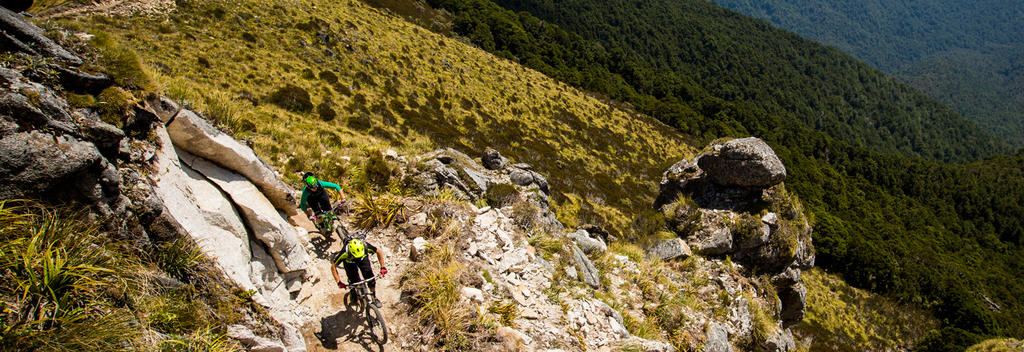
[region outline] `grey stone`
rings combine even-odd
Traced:
[[[250,329],[242,325],[232,325],[227,328],[227,336],[240,342],[248,351],[271,352],[287,352],[288,350],[281,341],[258,336]]]
[[[464,173],[471,179],[467,181],[472,181],[482,193],[487,191],[488,185],[491,182],[489,177],[470,167],[464,167],[463,169]]]
[[[705,331],[706,338],[703,352],[732,352],[733,350],[729,342],[727,329],[721,323],[715,322],[711,322],[706,326]]]
[[[113,85],[114,81],[112,77],[104,73],[92,74],[79,71],[75,69],[67,68],[57,65],[50,65],[57,73],[62,86],[69,91],[81,94],[88,94],[97,95],[105,89]]]
[[[533,182],[538,186],[540,190],[546,194],[550,193],[548,181],[544,176],[534,171],[532,173],[533,178]]]
[[[98,185],[100,175],[106,167],[102,157],[95,145],[72,138],[52,135],[35,131],[10,134],[0,140],[0,197],[5,199],[47,195],[56,196],[58,192],[65,201],[68,194],[84,196],[93,190],[91,185],[88,190],[76,189],[67,185],[88,183]]]
[[[787,328],[783,330],[779,330],[776,334],[770,337],[761,344],[761,350],[767,352],[788,352],[796,349],[796,344],[793,336],[791,330]]]
[[[516,163],[509,166],[523,170],[531,170],[533,166],[527,163]]]
[[[211,161],[227,169],[241,174],[258,187],[261,192],[269,199],[276,209],[283,211],[289,216],[296,214],[296,202],[291,187],[278,178],[276,172],[249,147],[239,142],[230,136],[219,131],[198,115],[188,110],[181,110],[167,128],[167,132],[175,146],[195,155]]]
[[[181,109],[173,100],[163,96],[154,96],[145,101],[145,107],[154,113],[162,123],[167,123],[179,113]]]
[[[499,170],[503,168],[508,163],[508,159],[502,156],[501,156],[499,152],[491,148],[487,148],[484,152],[482,159],[482,163],[484,167],[490,170]]]
[[[657,258],[664,261],[671,260],[677,258],[681,258],[685,259],[693,254],[686,242],[679,238],[675,238],[660,243],[649,249],[647,255],[651,258]]]
[[[575,232],[568,235],[583,251],[585,254],[602,253],[607,250],[607,245],[599,239],[592,238],[587,231],[583,229],[580,229]]]
[[[600,283],[599,272],[590,260],[576,244],[573,244],[573,258],[576,265],[576,269],[578,270],[579,279],[594,288],[600,287]]]
[[[770,147],[763,141],[754,137],[729,140],[722,144],[713,145],[713,152],[702,155],[698,162],[699,167],[717,184],[728,186],[732,186],[766,188],[784,181],[786,174],[785,168],[781,161]]]
[[[530,171],[515,169],[510,172],[509,175],[510,179],[514,184],[526,187],[534,182],[533,173]]]
[[[731,232],[727,227],[721,226],[702,229],[689,239],[688,241],[694,251],[702,255],[718,255],[727,253],[733,250],[733,237]]]
[[[19,14],[5,8],[0,8],[0,30],[12,38],[33,48],[37,51],[42,54],[76,66],[83,64],[82,60],[47,37],[42,30],[34,24],[26,20]]]
[[[28,98],[21,94],[11,91],[0,93],[0,113],[14,118],[29,124],[37,128],[49,128],[64,133],[79,136],[78,131],[69,113],[67,104],[63,99],[58,97],[50,90],[37,84],[18,81],[10,82],[10,88],[14,90],[31,91],[37,95],[30,103]],[[5,79],[12,77],[20,80],[20,75],[9,76],[4,75]],[[0,71],[12,72],[1,67]]]

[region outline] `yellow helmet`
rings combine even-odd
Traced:
[[[349,241],[347,248],[348,253],[354,258],[361,258],[365,256],[365,246],[362,240],[357,238]]]

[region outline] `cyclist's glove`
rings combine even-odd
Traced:
[[[337,283],[339,288],[344,289],[346,289],[348,285],[341,281],[340,281],[338,282]]]
[[[384,277],[388,272],[387,268],[381,267],[380,273],[381,277]]]

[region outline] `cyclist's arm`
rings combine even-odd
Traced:
[[[340,278],[337,268],[337,265],[332,264],[331,267],[331,272],[335,282],[337,282],[336,283],[341,281]]]
[[[387,266],[385,266],[383,257],[382,250],[377,250],[376,252],[379,264],[381,268],[385,268]]]
[[[345,199],[345,196],[340,185],[333,183],[325,181],[319,181],[322,187],[329,189],[333,189],[337,191],[339,194],[341,199]]]
[[[307,216],[311,216],[311,210],[307,208],[307,203],[308,193],[309,193],[306,187],[303,187],[302,193],[300,199],[299,208],[307,214]]]
[[[369,243],[365,243],[367,250],[371,251],[376,253],[380,267],[382,268],[386,267],[384,263],[383,255],[382,250],[381,250],[375,246]]]

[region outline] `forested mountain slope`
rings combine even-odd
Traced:
[[[686,103],[703,94],[727,101],[745,101],[754,113],[779,115],[789,120],[800,121],[812,128],[854,145],[885,153],[898,153],[944,161],[972,160],[1002,148],[992,137],[948,108],[842,53],[706,2],[687,1],[605,2],[572,1],[555,3],[550,1],[503,0],[495,2],[514,11],[525,11],[600,44],[589,57],[590,62],[608,62],[612,73],[618,74],[641,94],[650,95],[664,102]],[[529,63],[528,51],[545,50],[545,44],[537,44],[535,49],[525,45],[519,36],[505,41],[494,38],[495,51],[507,50],[513,55]],[[736,113],[713,106],[700,106],[700,113],[716,120],[737,120]],[[663,110],[678,110],[644,102],[638,108],[657,117],[672,116]],[[487,23],[494,32],[508,32],[507,22]],[[612,83],[596,81],[590,83],[597,87]],[[466,29],[471,38],[479,29]],[[589,60],[561,56],[561,60]],[[687,131],[705,133],[706,127]],[[456,17],[456,28],[465,25]],[[486,47],[487,39],[477,38]],[[548,62],[557,70],[559,63]]]
[[[1019,40],[1024,33],[1024,2],[1002,0],[966,1],[924,1],[902,2],[865,0],[857,1],[820,1],[786,0],[752,1],[744,0],[715,0],[718,4],[748,15],[760,18],[814,40],[833,46],[901,79],[924,93],[953,107],[964,116],[979,122],[982,127],[1017,147],[1024,146],[1024,95],[1020,94],[1024,81],[1024,47]]]
[[[741,64],[738,56],[711,54],[724,47],[747,58],[769,57],[764,52],[750,47],[772,41],[735,28],[759,28],[768,33],[779,33],[757,22],[707,4],[693,3],[653,16],[651,12],[633,11],[637,6],[588,4],[581,2],[560,3],[555,10],[537,3],[536,14],[571,23],[593,18],[574,34],[524,12],[516,13],[485,1],[433,1],[453,14],[453,30],[487,49],[569,82],[631,103],[686,132],[712,137],[749,133],[768,139],[790,170],[794,187],[817,218],[816,241],[820,253],[819,264],[843,273],[851,283],[934,308],[948,324],[928,342],[933,349],[961,349],[984,335],[1021,334],[1024,305],[1020,300],[1024,289],[1017,281],[1023,270],[1016,262],[1024,232],[1020,219],[1024,178],[1013,166],[1021,163],[1022,155],[998,157],[962,166],[944,164],[892,154],[883,154],[847,143],[814,128],[814,122],[801,121],[797,112],[816,105],[814,87],[835,84],[836,93],[866,98],[864,85],[840,85],[875,77],[922,100],[912,105],[899,95],[882,94],[856,104],[862,107],[903,106],[911,117],[931,116],[929,112],[941,106],[836,52],[806,41],[792,40],[864,71],[844,70],[841,65],[815,71],[804,56],[773,56],[764,66]],[[622,62],[642,49],[689,46],[688,58],[716,57],[696,64],[676,60],[679,67],[696,66],[698,72],[673,72],[655,56]],[[607,37],[615,24],[625,28],[645,28],[645,48],[622,48]],[[657,40],[659,33],[654,24],[663,24],[668,31],[676,29],[670,22],[707,35],[701,40]],[[767,87],[756,79],[770,61],[792,76],[783,75]],[[825,82],[807,80],[802,71],[856,79]],[[923,134],[951,132],[931,122],[914,127]],[[768,52],[793,51],[792,42],[773,42],[780,45]],[[748,95],[715,96],[725,86]],[[948,140],[964,149],[968,143],[954,138]],[[917,139],[926,150],[942,149]],[[735,41],[725,34],[746,32]],[[671,17],[672,11],[684,11],[685,17]],[[652,27],[625,25],[648,22]],[[832,115],[819,112],[818,117],[825,119]],[[664,38],[695,38],[690,35]],[[825,130],[849,138],[836,130]]]

